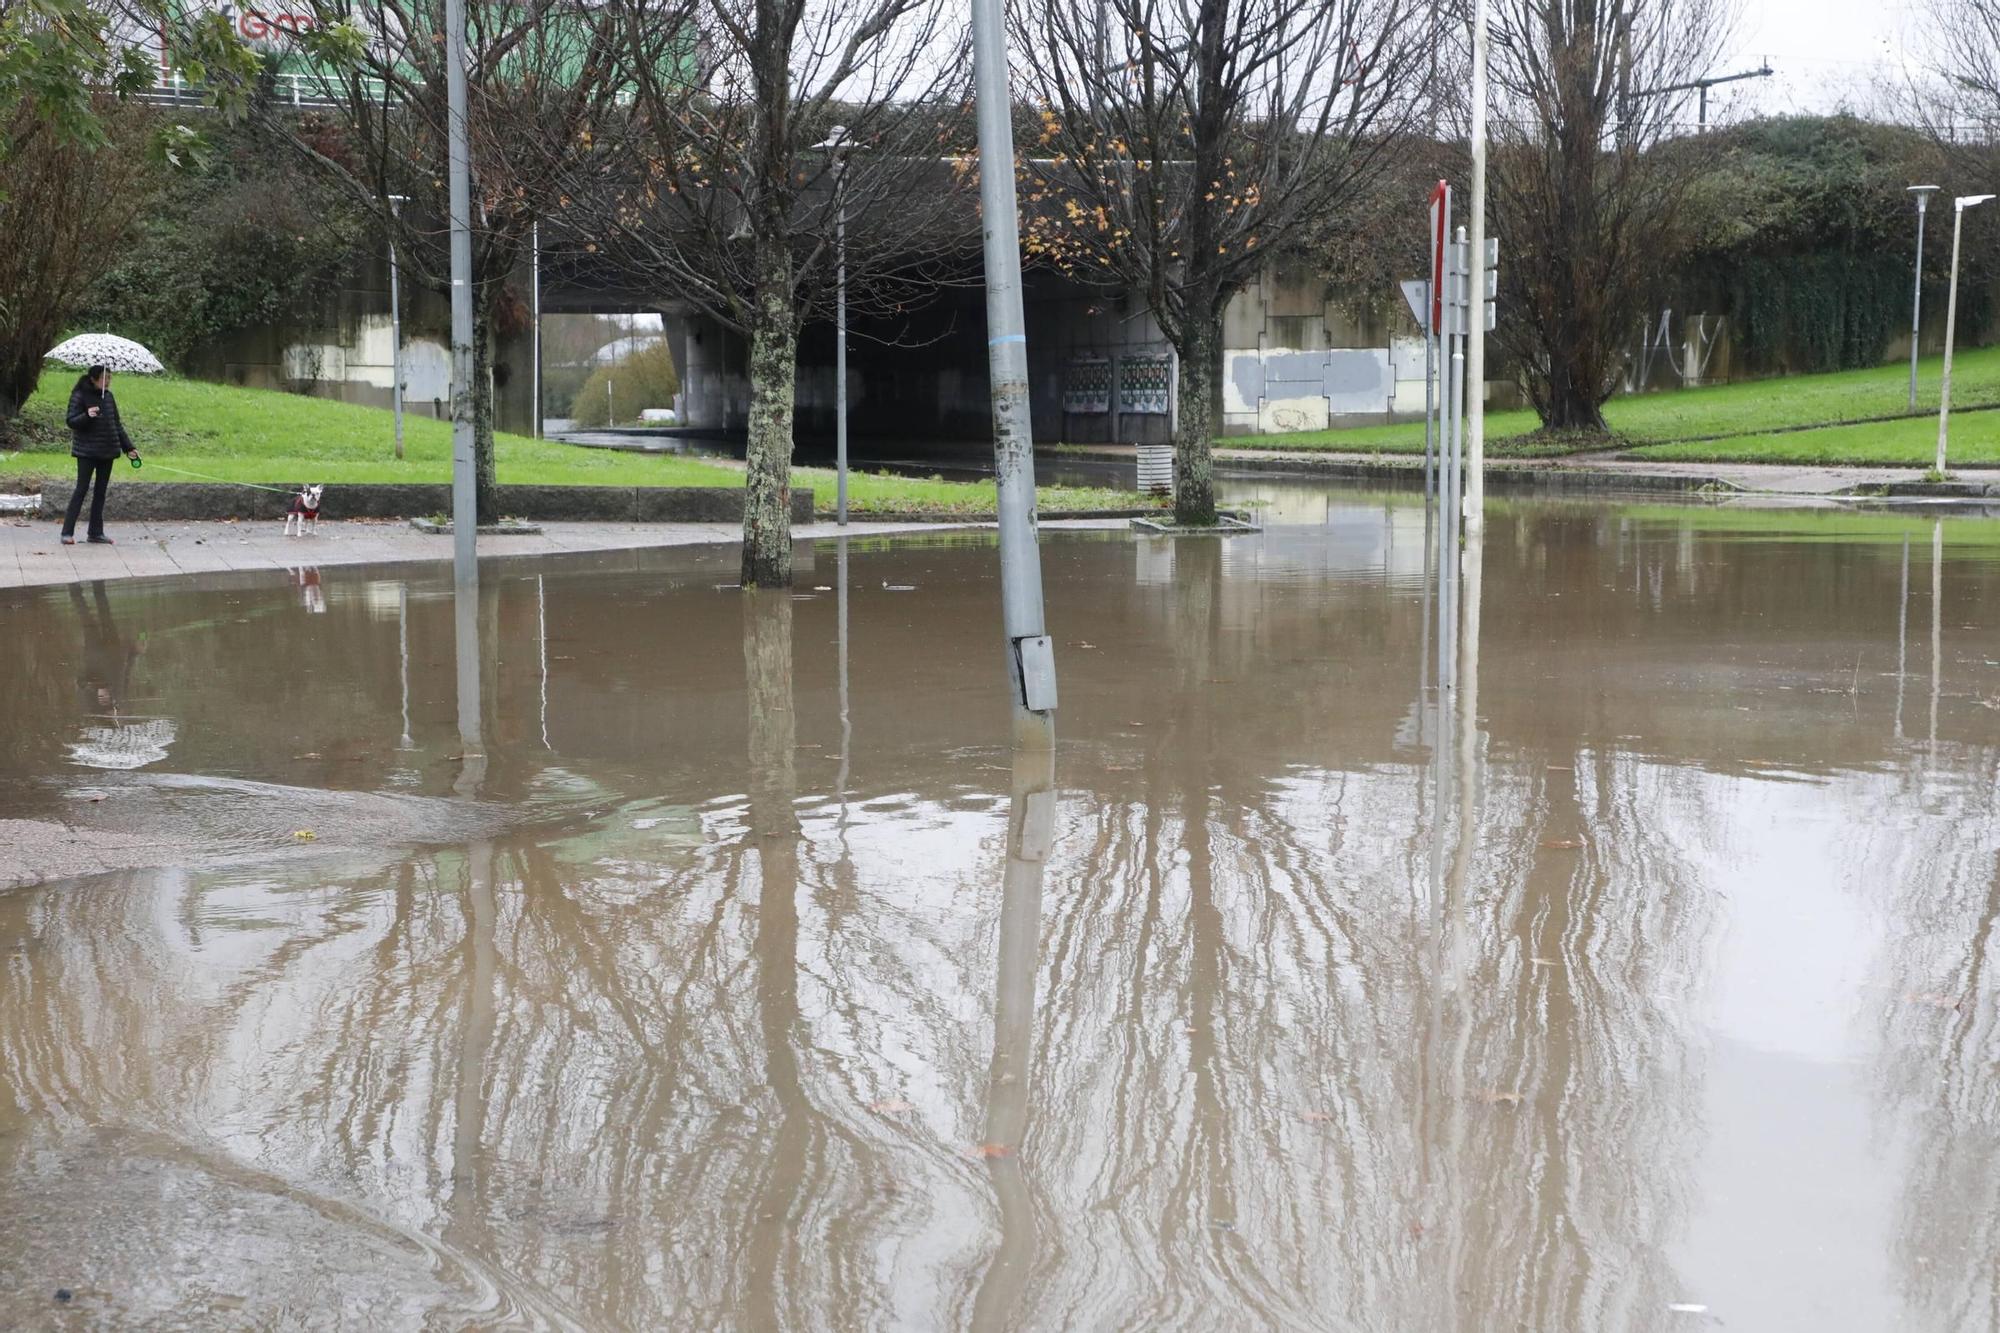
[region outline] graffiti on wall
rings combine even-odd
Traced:
[[[1107,357],[1093,354],[1082,354],[1072,358],[1067,366],[1062,397],[1064,413],[1083,415],[1105,414],[1109,412],[1111,399],[1111,362]]]
[[[1682,337],[1675,340],[1672,331],[1672,310],[1661,309],[1656,325],[1640,327],[1640,346],[1635,354],[1628,352],[1623,377],[1623,390],[1628,393],[1649,387],[1656,369],[1664,367],[1685,385],[1703,382],[1721,340],[1725,321],[1720,316],[1695,315],[1684,317]]]
[[[1120,412],[1130,414],[1167,414],[1171,408],[1173,360],[1172,354],[1129,354],[1122,357],[1120,363],[1119,396]]]

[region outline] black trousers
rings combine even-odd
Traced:
[[[115,458],[80,458],[75,459],[77,466],[77,481],[69,503],[62,531],[63,536],[73,536],[86,492],[94,484],[94,492],[89,519],[88,537],[104,536],[103,514],[107,489]]]

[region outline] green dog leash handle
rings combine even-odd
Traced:
[[[129,462],[132,468],[137,469],[142,466],[142,460],[137,454],[128,455]]]

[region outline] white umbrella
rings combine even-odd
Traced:
[[[45,354],[46,358],[76,368],[100,365],[118,372],[145,373],[161,373],[165,368],[157,357],[142,345],[126,338],[108,334],[83,334],[68,339]]]

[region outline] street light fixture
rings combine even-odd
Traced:
[[[388,195],[387,199],[392,215],[389,244],[392,332],[392,406],[394,422],[394,456],[399,462],[405,457],[404,438],[402,344],[400,321],[399,269],[395,238],[395,219],[399,218],[401,206],[408,200],[404,195]]]
[[[836,249],[837,271],[836,298],[836,523],[844,528],[848,521],[847,343],[844,181],[850,144],[845,126],[832,126],[826,141],[813,146],[832,155],[836,217]]]
[[[1915,198],[1918,220],[1913,299],[1908,410],[1912,415],[1917,411],[1919,334],[1920,330],[1921,284],[1926,213],[1929,196],[1940,188],[1935,185],[1912,185],[1905,190]]]
[[[1946,472],[1951,373],[1955,330],[1956,296],[1963,214],[1968,209],[1992,200],[1996,195],[1989,193],[1956,197],[1954,201],[1954,225],[1943,363],[1941,375],[1939,428],[1935,470],[1940,476]]]

